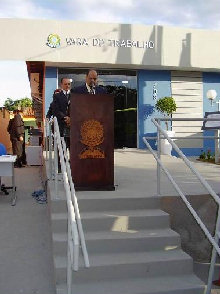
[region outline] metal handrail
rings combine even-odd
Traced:
[[[174,179],[170,174],[168,170],[164,165],[160,159],[153,150],[152,148],[145,138],[143,138],[143,139],[145,143],[156,160],[158,162],[165,173],[170,181],[173,185],[175,189],[181,197],[188,208],[196,220],[203,230],[205,234],[210,240],[210,241],[214,247],[215,247],[219,254],[220,256],[220,247],[215,244],[215,240],[214,239],[205,226],[202,221],[199,217],[196,212],[191,206],[189,202],[184,194],[177,184]],[[218,203],[219,205],[219,200]]]
[[[160,167],[161,167],[176,190],[181,197],[185,204],[196,221],[199,225],[210,242],[213,246],[211,262],[210,266],[209,275],[206,292],[206,294],[210,294],[211,290],[212,280],[214,272],[214,268],[216,259],[216,253],[220,254],[220,248],[218,244],[219,239],[220,217],[220,201],[218,196],[215,192],[207,182],[193,166],[191,163],[179,148],[161,127],[160,125],[160,121],[168,120],[183,121],[183,120],[196,121],[197,119],[183,119],[175,118],[177,119],[167,118],[169,119],[151,118],[152,121],[157,128],[158,132],[157,141],[158,139],[158,156],[154,151],[150,145],[147,141],[146,137],[143,137],[143,141],[147,146],[150,151],[153,155],[157,162],[157,181],[160,181]],[[214,199],[218,205],[218,213],[216,223],[214,239],[198,215],[189,202],[184,194],[166,168],[161,161],[160,156],[161,134],[162,132],[163,138],[167,139],[168,141],[190,169],[197,177],[201,183],[207,190]],[[203,119],[198,119],[200,121],[209,121],[207,120],[215,121],[219,119],[213,119],[205,118]],[[160,194],[160,182],[158,182],[157,186],[159,196]],[[148,139],[153,139],[152,137],[148,137]]]
[[[68,227],[67,250],[67,294],[71,294],[72,290],[72,272],[71,268],[73,267],[73,270],[78,270],[79,250],[79,239],[76,221],[74,208],[71,199],[71,193],[65,164],[64,163],[64,159],[59,130],[59,127],[56,118],[54,118],[54,155],[56,155],[57,151],[57,146],[58,148],[60,157],[61,169],[63,177],[64,186],[66,194],[67,199],[68,219]],[[56,186],[57,182],[57,156],[54,156],[55,169],[55,185]],[[57,192],[57,186],[55,188]]]
[[[44,137],[45,143],[45,147],[46,161],[49,160],[49,179],[52,179],[52,140],[53,134],[51,128],[52,120],[50,119],[46,119],[44,120],[45,128],[45,139]]]
[[[79,233],[81,245],[82,247],[82,252],[84,257],[84,261],[85,265],[87,268],[90,267],[90,266],[87,249],[86,247],[85,238],[82,226],[81,218],[78,205],[78,201],[76,196],[74,184],[72,180],[72,178],[70,166],[69,161],[67,155],[66,148],[66,144],[64,138],[61,138],[61,142],[63,146],[64,156],[66,163],[67,173],[70,184],[71,192],[71,197],[75,210],[77,225]]]
[[[192,164],[179,148],[174,142],[172,139],[170,139],[166,132],[162,128],[153,117],[152,120],[152,121],[159,130],[172,146],[174,149],[179,155],[194,174],[195,174],[202,184],[208,191],[219,205],[220,205],[220,201],[218,196],[207,182],[193,166]]]
[[[80,217],[77,199],[75,193],[75,189],[73,184],[69,162],[67,157],[66,146],[64,140],[60,136],[59,128],[56,116],[54,119],[48,122],[49,124],[49,165],[52,179],[52,170],[54,167],[55,173],[55,193],[58,193],[58,158],[57,149],[59,152],[61,167],[61,169],[63,180],[67,203],[68,215],[68,233],[67,256],[67,293],[71,294],[72,288],[72,269],[76,272],[79,268],[79,248],[81,242],[85,265],[85,266],[89,268],[89,260],[87,251],[85,243],[85,240]],[[52,159],[50,163],[50,160],[52,157],[52,135],[54,138],[54,165],[52,168]],[[51,126],[52,122],[54,125],[54,135],[51,131]]]
[[[75,210],[72,201],[71,196],[71,192],[68,178],[67,171],[64,159],[63,151],[59,131],[58,123],[56,118],[54,118],[54,124],[55,138],[57,142],[57,145],[59,153],[61,166],[61,169],[63,177],[64,186],[67,198],[67,202],[68,212],[70,216],[70,221],[71,229],[74,237],[73,240],[75,246],[79,246],[79,237],[76,223]],[[78,257],[74,255],[74,270],[78,270]]]

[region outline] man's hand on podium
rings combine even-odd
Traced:
[[[63,118],[65,119],[64,120],[68,127],[70,126],[70,118],[71,117],[67,116]]]
[[[54,90],[54,94],[59,93],[63,90],[60,88],[58,88]]]

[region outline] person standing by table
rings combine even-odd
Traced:
[[[9,124],[7,129],[10,135],[10,139],[12,144],[12,148],[13,154],[17,156],[15,164],[15,167],[22,167],[22,156],[23,152],[24,132],[24,123],[20,114],[20,111],[18,110],[13,110],[14,118],[9,121]]]

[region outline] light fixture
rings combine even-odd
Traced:
[[[206,94],[207,97],[210,101],[211,103],[211,107],[213,104],[213,100],[217,97],[217,93],[216,90],[208,90]]]
[[[128,81],[122,81],[123,84],[128,84]]]

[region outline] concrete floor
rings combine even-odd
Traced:
[[[6,196],[0,194],[0,258],[0,294],[55,294],[53,267],[52,265],[51,238],[47,205],[36,203],[31,194],[36,190],[42,189],[41,176],[41,168],[37,167],[27,167],[23,168],[16,168],[15,172],[17,191],[17,202],[16,206],[10,206],[10,195]],[[10,178],[3,178],[1,182],[10,185]]]
[[[128,149],[123,149],[115,151],[115,166],[117,167],[115,171],[115,182],[121,190],[129,190],[136,191],[136,195],[144,192],[146,196],[156,195],[157,187],[156,162],[152,155],[148,152],[144,150]],[[202,186],[197,178],[183,162],[180,158],[172,157],[163,154],[161,157],[162,162],[169,171],[186,195],[196,195],[207,194],[207,191]],[[220,165],[205,163],[198,161],[194,158],[190,157],[189,159],[194,166],[207,181],[216,193],[220,193]],[[177,193],[172,186],[164,173],[161,173],[161,195],[170,196],[177,195]]]
[[[32,198],[31,193],[42,188],[42,173],[40,167],[28,167],[15,170],[18,200],[16,206],[12,207],[10,204],[10,197],[0,194],[0,220],[1,224],[0,229],[0,294],[55,294],[53,266],[52,261],[50,225],[47,205],[43,204],[39,204]],[[156,163],[152,156],[144,151],[132,149],[115,150],[115,180],[116,188],[120,193],[121,197],[131,195],[135,197],[142,195],[151,196],[156,194]],[[166,156],[162,156],[163,161],[180,185],[186,184],[183,189],[185,193],[193,195],[207,193],[189,171],[185,172],[185,168],[180,159]],[[216,192],[220,193],[220,166],[198,162],[194,159],[194,164]],[[176,195],[176,193],[165,176],[162,176],[162,193],[165,195]],[[195,271],[198,276],[206,282],[208,267],[209,266],[195,263]],[[88,197],[93,193],[98,192],[78,192],[83,196]],[[10,184],[10,178],[3,178],[3,183]],[[109,191],[103,192],[102,190],[103,197],[108,197],[108,193],[114,193]],[[220,294],[219,287],[212,294]],[[215,274],[216,279],[218,276],[218,268]]]

